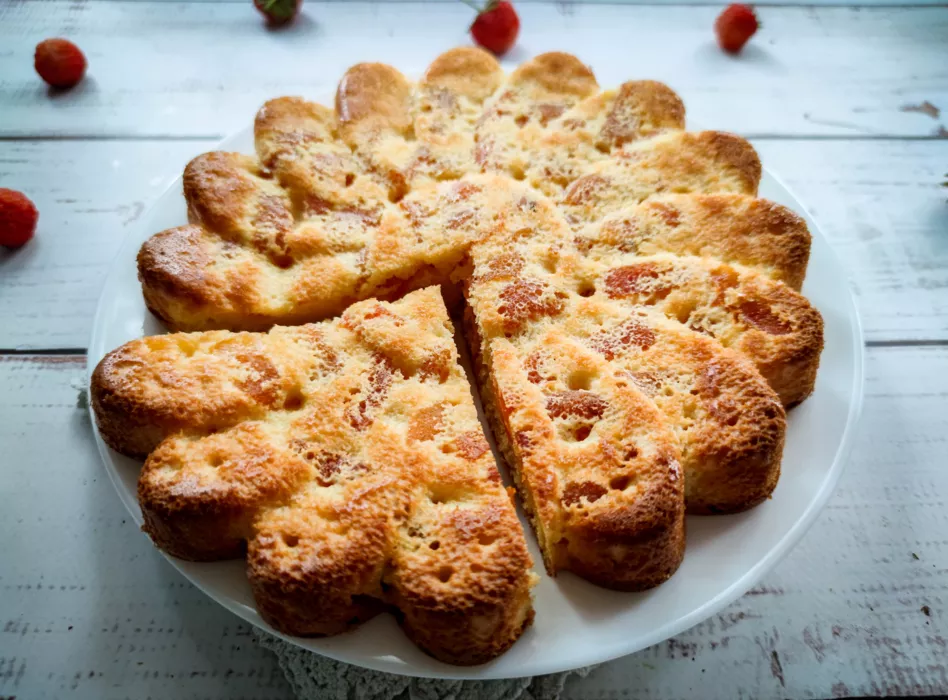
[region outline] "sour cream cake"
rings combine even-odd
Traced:
[[[255,155],[212,151],[190,161],[183,175],[189,223],[153,235],[139,250],[138,270],[147,307],[175,333],[134,341],[110,353],[93,373],[92,398],[101,434],[115,450],[145,460],[138,488],[146,529],[156,545],[174,556],[204,561],[245,556],[259,611],[274,627],[294,635],[335,635],[386,609],[396,612],[409,637],[434,657],[456,664],[482,663],[509,649],[533,618],[531,560],[508,493],[504,490],[455,351],[448,306],[460,319],[491,430],[510,471],[550,575],[567,569],[605,588],[641,591],[672,576],[685,555],[685,514],[733,513],[767,500],[778,482],[788,410],[813,392],[823,341],[823,319],[802,294],[811,240],[803,219],[782,206],[756,197],[762,166],[750,143],[730,133],[685,131],[684,103],[667,85],[641,79],[604,91],[589,68],[568,53],[544,53],[506,75],[493,56],[475,48],[444,52],[416,82],[386,64],[359,63],[342,76],[332,108],[289,96],[267,101],[254,120]]]

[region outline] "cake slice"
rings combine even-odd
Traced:
[[[518,67],[487,103],[476,125],[474,157],[478,166],[487,171],[502,172],[520,180],[525,179],[531,156],[536,154],[551,122],[582,100],[598,93],[599,88],[593,73],[574,56],[560,52],[551,52],[537,56]]]
[[[438,179],[456,178],[477,170],[474,160],[475,126],[483,111],[485,102],[497,91],[505,78],[503,71],[494,57],[486,51],[471,47],[461,47],[444,52],[433,61],[417,85],[414,115],[414,135],[420,145],[414,169],[409,175],[409,181],[420,175]]]
[[[516,435],[528,427],[511,427],[532,383],[561,392],[563,383],[598,393],[596,381],[618,381],[649,398],[680,441],[687,509],[692,513],[734,512],[751,507],[768,497],[777,483],[786,425],[781,399],[747,356],[680,322],[678,315],[705,331],[712,330],[733,346],[756,349],[762,362],[795,342],[806,344],[810,308],[790,289],[753,272],[740,273],[722,264],[706,267],[702,260],[680,262],[671,255],[639,263],[633,256],[628,266],[606,267],[586,258],[573,246],[569,226],[551,210],[535,207],[530,215],[541,216],[531,228],[516,222],[516,231],[499,232],[471,247],[473,272],[464,291],[471,309],[467,336],[484,369],[480,373],[482,397],[489,403],[513,451],[506,453],[517,473],[534,469],[517,450]],[[745,313],[763,326],[772,321],[762,308],[741,308],[743,293],[752,301],[783,299],[783,306],[766,307],[777,323],[794,323],[785,344],[749,322]],[[514,377],[506,390],[496,384],[499,370],[493,354],[500,349],[505,357],[504,373]],[[574,380],[564,354],[577,363],[582,356],[597,369],[584,369]],[[546,430],[533,437],[547,441],[569,438]],[[714,272],[723,272],[727,282],[721,300]],[[805,378],[787,386],[788,391],[808,391]],[[599,435],[593,422],[578,443]],[[776,380],[785,380],[777,365],[767,368]],[[755,284],[767,289],[772,296],[764,297]],[[788,377],[800,368],[788,363]],[[789,363],[796,356],[787,352],[782,359]],[[815,369],[815,358],[811,355],[807,367]],[[523,495],[527,504],[535,497]]]
[[[413,186],[433,180],[456,179],[476,170],[474,159],[474,127],[483,110],[484,102],[494,94],[505,77],[495,58],[483,50],[471,47],[448,50],[435,59],[416,85],[395,69],[383,64],[359,64],[349,69],[340,82],[335,99],[341,137],[366,165],[388,183],[390,200],[398,202]]]
[[[618,254],[650,255],[663,252],[699,256],[754,268],[800,292],[805,276],[810,253],[811,236],[803,219],[785,207],[767,200],[741,194],[693,194],[689,195],[662,195],[649,198],[640,204],[626,206],[580,229],[575,240],[580,251],[588,257],[606,261]]]
[[[524,433],[520,443],[542,441],[550,444],[542,450],[559,450],[560,440],[570,440],[570,433],[530,429],[539,398],[526,405],[529,382],[549,387],[546,402],[564,384],[590,388],[599,395],[599,384],[641,394],[650,399],[662,414],[661,424],[674,431],[680,444],[686,508],[692,514],[737,512],[755,506],[770,496],[778,480],[786,426],[785,414],[780,399],[746,357],[655,312],[641,308],[631,313],[620,305],[596,298],[576,299],[564,291],[561,307],[550,301],[557,294],[538,282],[527,280],[505,284],[496,298],[473,283],[468,294],[477,321],[476,330],[469,324],[467,333],[484,368],[479,374],[482,399],[493,404],[492,412],[509,445],[505,454],[516,474],[543,473],[545,456],[534,463],[519,447],[517,433]],[[596,427],[607,401],[589,407],[587,418],[596,419],[579,425],[571,435],[574,443],[601,439]],[[581,371],[577,379],[562,371],[561,354],[590,363],[598,355],[600,369]],[[513,331],[509,316],[511,298],[519,297],[518,286],[523,292],[521,307],[529,314]],[[535,500],[530,477],[519,476],[527,505]],[[577,464],[586,464],[587,457],[573,452]],[[501,364],[495,365],[494,352],[503,351]],[[501,372],[512,378],[499,385]],[[562,345],[569,351],[552,350]]]
[[[300,219],[334,210],[375,211],[387,195],[386,183],[369,171],[364,163],[350,150],[342,139],[343,127],[332,109],[295,97],[281,97],[267,101],[257,113],[254,123],[255,148],[261,167],[284,188],[293,204],[295,218]],[[204,195],[200,190],[185,187],[185,197],[199,201]]]
[[[583,100],[548,123],[536,126],[517,137],[511,150],[508,168],[518,178],[522,172],[531,185],[551,196],[555,196],[586,172],[590,164],[612,158],[625,144],[684,129],[684,107],[679,97],[663,83],[647,81],[628,81],[615,90],[608,90]]]
[[[689,132],[675,131],[625,145],[608,159],[593,163],[586,168],[583,175],[572,182],[557,200],[571,224],[579,226],[602,220],[620,210],[656,195],[730,193],[756,195],[762,171],[759,159],[752,146],[741,137],[717,131]]]
[[[531,348],[502,337],[484,343],[472,312],[465,315],[465,334],[472,351],[481,398],[495,438],[511,470],[538,541],[549,574],[567,570],[601,586],[619,590],[643,590],[660,584],[676,571],[684,555],[684,487],[679,440],[653,402],[628,380],[610,371],[608,360],[553,330],[536,344],[544,349],[542,368],[533,362],[539,357]]]
[[[106,356],[93,373],[91,396],[100,433],[108,444],[125,455],[147,457],[138,483],[146,531],[160,548],[179,558],[207,561],[247,555],[249,580],[261,615],[278,630],[295,636],[339,633],[386,609],[395,610],[408,636],[434,657],[455,664],[479,664],[503,653],[520,635],[533,617],[530,590],[535,578],[523,534],[479,423],[468,384],[457,361],[451,325],[437,289],[425,289],[391,304],[372,300],[353,305],[336,321],[290,328],[275,327],[268,334],[215,332],[158,336],[130,342]]]
[[[757,369],[788,407],[799,403],[812,393],[823,346],[823,323],[821,315],[804,297],[787,286],[750,269],[725,264],[713,259],[665,254],[648,255],[618,254],[599,261],[587,260],[579,277],[579,286],[584,296],[600,295],[631,310],[641,307],[649,307],[690,328],[717,339],[722,345],[739,351],[754,363]]]

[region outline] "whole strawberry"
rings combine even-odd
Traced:
[[[297,15],[302,4],[302,0],[254,0],[254,4],[257,10],[265,16],[269,24],[273,26],[278,26],[286,24],[292,21]]]
[[[758,29],[759,25],[756,15],[750,6],[742,4],[731,4],[718,17],[715,23],[715,30],[720,47],[725,51],[731,53],[738,53]]]
[[[38,211],[31,201],[23,193],[10,189],[0,188],[0,246],[12,248],[17,248],[25,244],[33,237],[38,219]]]
[[[75,44],[65,39],[59,38],[51,38],[41,42],[36,46],[34,58],[34,67],[41,78],[51,86],[59,88],[70,88],[77,84],[83,77],[87,65],[85,57]]]
[[[479,13],[470,29],[472,36],[477,44],[499,56],[507,52],[514,44],[518,36],[520,25],[518,16],[511,3],[506,0],[489,0],[487,4]]]

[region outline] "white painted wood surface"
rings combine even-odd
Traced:
[[[438,52],[467,42],[472,10],[459,2],[425,5],[394,3],[306,3],[306,16],[285,31],[266,31],[249,3],[90,2],[29,2],[0,4],[0,25],[4,39],[0,59],[0,135],[222,136],[244,125],[264,99],[280,94],[331,95],[342,72],[358,61],[381,60],[397,64],[405,73],[418,75]],[[607,5],[576,5],[561,3],[523,5],[521,38],[506,62],[514,65],[531,54],[556,49],[572,51],[592,66],[605,86],[641,76],[665,81],[685,96],[691,118],[707,128],[720,128],[751,135],[908,136],[926,138],[946,133],[948,118],[903,110],[927,102],[948,109],[948,89],[945,78],[948,14],[944,8],[846,8],[769,7],[760,9],[763,28],[737,60],[717,50],[711,25],[721,6],[691,7]],[[51,34],[71,37],[86,51],[90,76],[76,90],[51,96],[33,72],[31,57],[36,41]]]
[[[306,17],[287,32],[266,32],[247,3],[77,1],[0,3],[0,186],[25,190],[41,209],[39,237],[19,253],[0,252],[0,628],[0,698],[288,698],[289,692],[271,656],[251,644],[248,628],[183,581],[127,519],[97,459],[85,413],[74,406],[91,319],[103,277],[125,231],[193,156],[248,122],[260,101],[277,94],[327,92],[346,65],[374,57],[418,73],[437,51],[465,41],[469,12],[462,4],[306,3]],[[903,109],[925,103],[948,109],[948,7],[867,8],[878,0],[862,0],[863,7],[762,7],[764,29],[741,59],[725,58],[713,48],[710,26],[720,6],[521,4],[524,33],[515,60],[547,48],[572,49],[592,64],[605,85],[630,77],[663,78],[683,93],[694,121],[751,135],[763,161],[799,194],[840,253],[858,289],[868,341],[866,406],[852,460],[831,503],[803,542],[761,584],[723,613],[670,641],[605,666],[567,689],[569,699],[806,698],[948,694],[948,444],[948,188],[948,117]],[[90,77],[74,92],[50,95],[31,72],[32,49],[37,40],[54,34],[74,37],[90,57]]]

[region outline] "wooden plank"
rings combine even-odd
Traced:
[[[866,405],[850,463],[830,504],[798,547],[749,594],[721,613],[674,639],[602,667],[585,680],[570,683],[565,697],[574,700],[604,698],[765,698],[895,694],[906,695],[948,693],[945,646],[948,638],[948,472],[943,467],[948,431],[948,347],[869,349]],[[287,697],[273,660],[250,644],[247,627],[190,586],[163,560],[125,514],[98,459],[86,413],[75,406],[76,388],[84,378],[83,357],[0,357],[0,441],[5,451],[0,532],[16,534],[5,540],[0,586],[0,696],[109,698],[114,697]]]
[[[331,95],[342,72],[356,61],[386,60],[417,76],[439,51],[467,42],[472,10],[460,3],[306,3],[305,17],[283,32],[267,31],[248,3],[54,2],[4,3],[0,8],[0,135],[5,136],[218,136],[242,126],[263,100],[279,94]],[[714,44],[712,25],[720,6],[694,7],[562,4],[521,5],[522,33],[517,48],[506,58],[510,66],[541,51],[560,49],[574,52],[593,66],[605,86],[641,76],[666,81],[684,96],[694,123],[754,135],[934,136],[945,133],[946,119],[907,109],[926,103],[948,110],[948,78],[944,71],[944,47],[948,42],[948,7],[858,8],[762,7],[763,30],[738,59],[721,53]],[[91,66],[88,79],[73,91],[51,95],[33,72],[31,56],[38,37],[67,34],[85,50]]]
[[[944,238],[948,228],[948,189],[943,185],[948,169],[948,142],[908,142],[895,140],[878,142],[831,142],[755,141],[763,163],[787,183],[811,213],[836,250],[855,285],[866,338],[873,341],[948,339],[948,247]]]
[[[190,157],[215,145],[212,141],[162,142],[44,142],[0,142],[0,186],[19,188],[33,198],[41,213],[38,237],[20,252],[0,252],[0,348],[85,348],[103,278],[123,238],[125,224],[135,227],[137,218],[172,181]],[[868,340],[876,341],[948,339],[948,252],[943,239],[948,226],[947,190],[940,186],[948,161],[948,142],[858,141],[756,141],[764,162],[797,192],[836,247],[860,292],[860,303]]]

